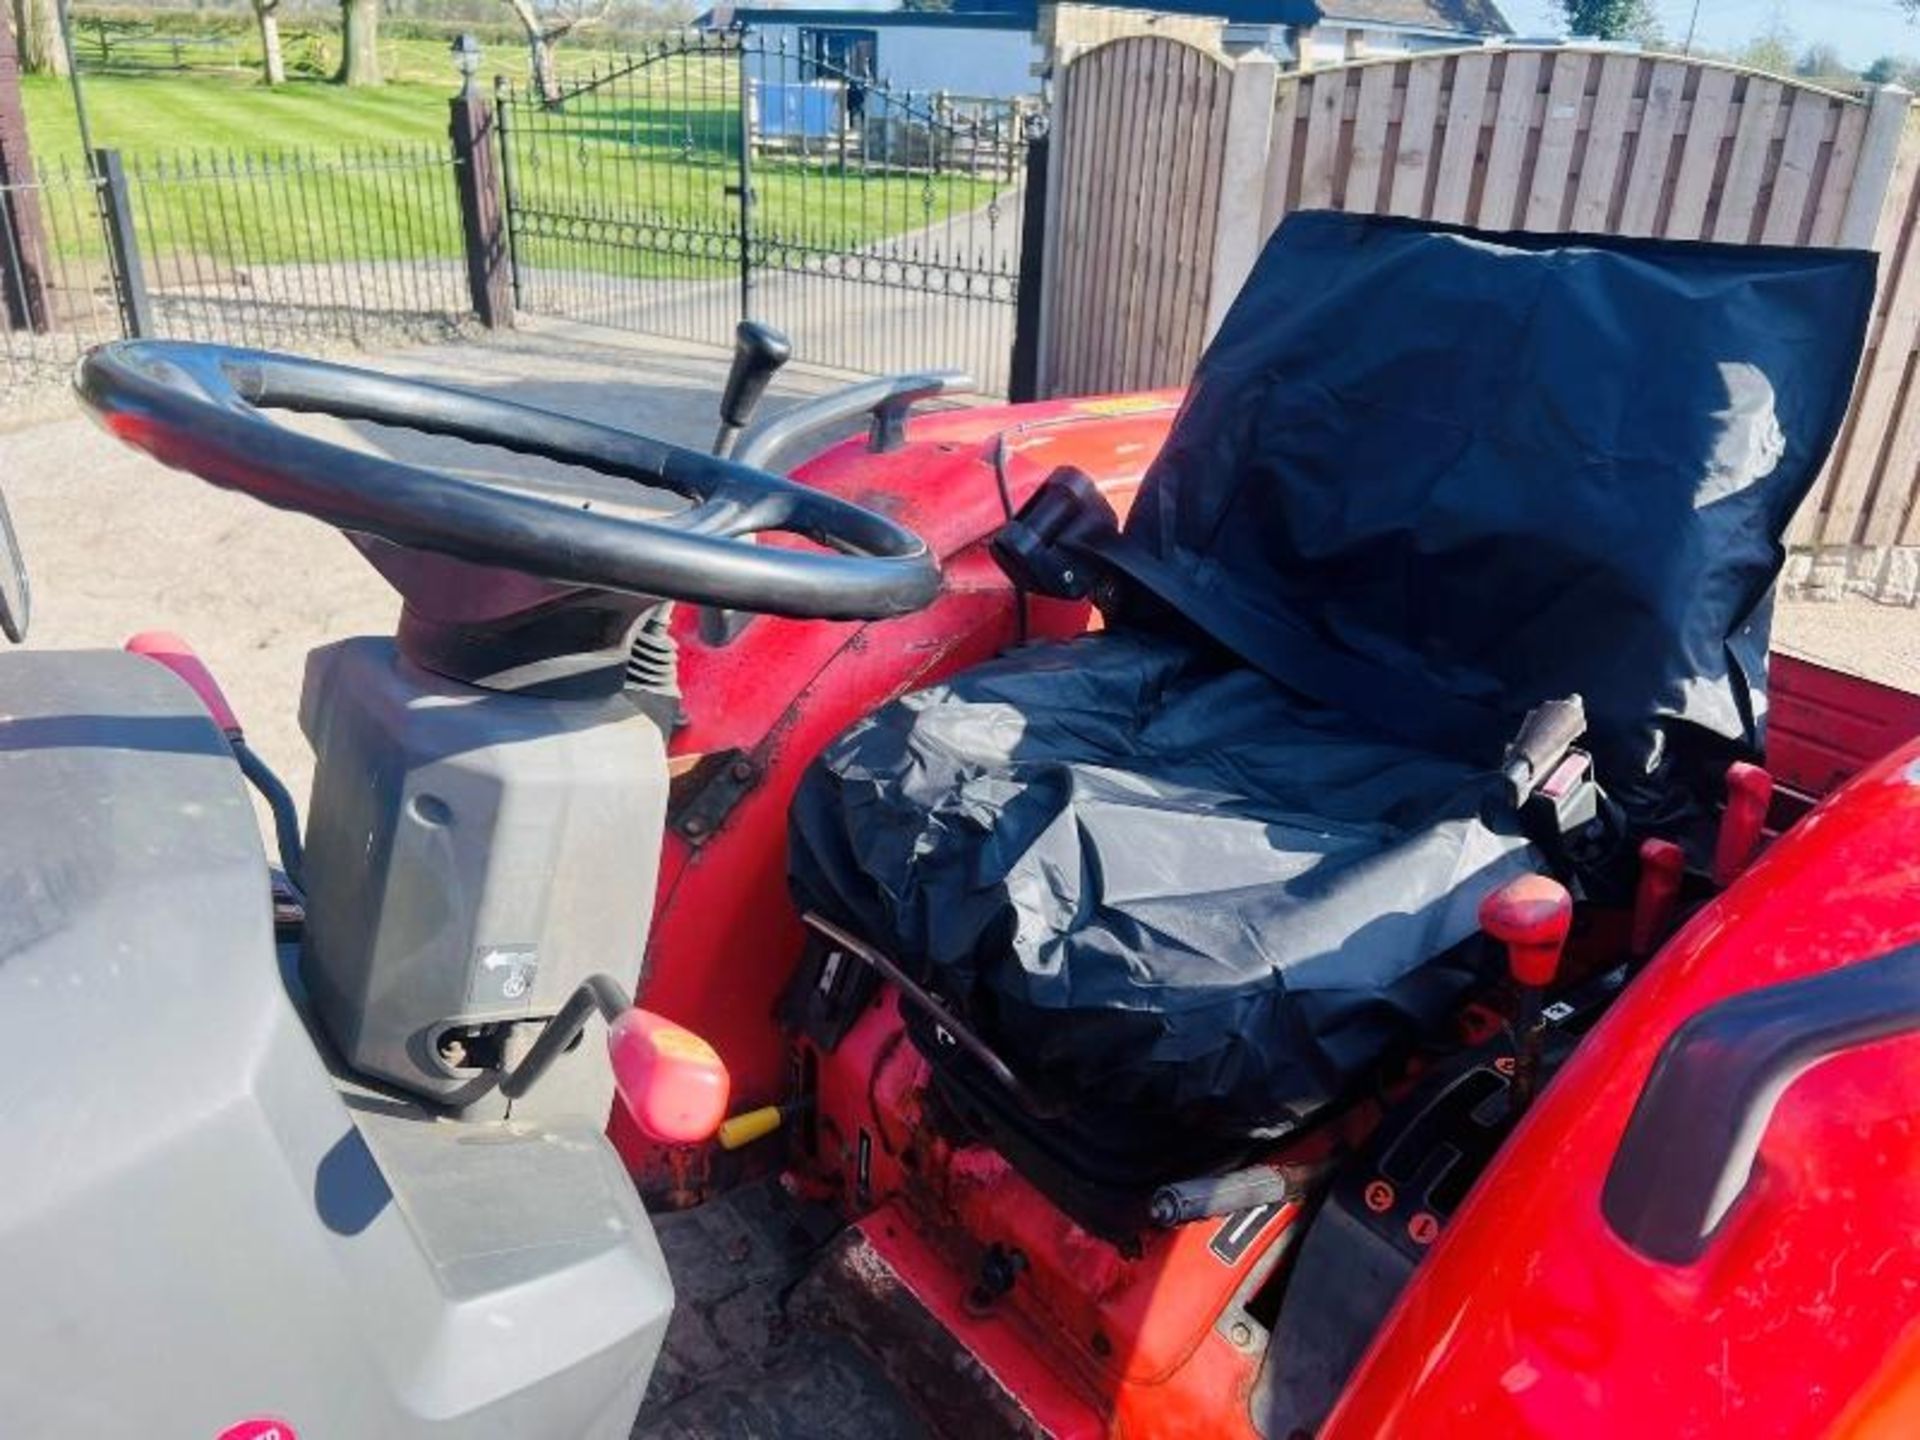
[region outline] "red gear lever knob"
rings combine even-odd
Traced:
[[[707,1042],[654,1012],[633,1008],[610,1025],[608,1033],[609,1053],[618,1094],[638,1128],[650,1139],[667,1144],[697,1144],[712,1137],[726,1117],[731,1081],[723,1061]]]
[[[1514,879],[1485,897],[1478,914],[1482,929],[1507,949],[1511,976],[1518,985],[1543,989],[1553,982],[1571,925],[1573,901],[1565,886],[1547,876],[1531,874]]]

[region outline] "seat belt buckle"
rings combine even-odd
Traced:
[[[1528,830],[1563,836],[1579,830],[1598,817],[1601,795],[1591,756],[1583,750],[1568,748],[1522,804],[1522,814]]]

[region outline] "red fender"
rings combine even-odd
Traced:
[[[1584,1042],[1483,1177],[1400,1301],[1323,1433],[1332,1440],[1391,1435],[1920,1435],[1920,1120],[1920,1035],[1887,1039],[1819,1063],[1786,1088],[1764,1137],[1753,1179],[1694,1264],[1658,1264],[1625,1244],[1601,1212],[1602,1185],[1655,1057],[1680,1023],[1721,999],[1883,955],[1920,940],[1920,740],[1903,746],[1818,807],[1664,949]]]

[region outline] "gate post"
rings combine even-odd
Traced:
[[[1043,116],[1034,116],[1027,122],[1032,127],[1027,141],[1018,273],[1015,294],[1015,331],[1010,361],[1008,398],[1015,404],[1039,399],[1040,316],[1046,275],[1045,261],[1050,141]]]
[[[455,162],[471,303],[479,322],[489,330],[512,326],[513,299],[504,216],[493,139],[495,109],[471,82],[451,102],[450,134]]]
[[[1262,223],[1277,77],[1277,65],[1271,54],[1255,51],[1234,60],[1224,144],[1208,306],[1203,342],[1209,344],[1252,268],[1263,244]]]
[[[0,21],[0,303],[8,327],[43,332],[48,328],[44,288],[47,252],[44,225],[29,145],[21,91],[17,43],[4,21]]]
[[[1869,104],[1867,125],[1855,165],[1855,174],[1837,239],[1839,246],[1854,248],[1872,248],[1875,244],[1880,221],[1892,180],[1912,94],[1899,86],[1885,85],[1874,89]]]
[[[116,149],[103,148],[94,150],[95,170],[100,187],[99,203],[109,249],[117,300],[125,334],[131,338],[147,338],[156,333],[131,207],[129,189],[121,155]]]

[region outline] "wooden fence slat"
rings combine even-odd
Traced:
[[[1128,161],[1139,143],[1142,113],[1136,101],[1141,53],[1149,43],[1129,38],[1115,43],[1117,64],[1109,69],[1103,89],[1103,112],[1109,119],[1092,215],[1126,222],[1120,199]],[[1101,374],[1100,364],[1103,352],[1110,358],[1118,354],[1111,331],[1114,295],[1126,240],[1124,228],[1114,244],[1097,247],[1093,259],[1093,284],[1090,297],[1092,323],[1085,323],[1080,365],[1081,389],[1105,389],[1106,385],[1088,377]]]
[[[1199,170],[1200,197],[1196,210],[1196,228],[1192,253],[1199,301],[1183,311],[1186,323],[1179,350],[1168,354],[1164,370],[1155,377],[1155,385],[1184,384],[1197,363],[1209,336],[1205,323],[1213,311],[1211,291],[1214,277],[1210,258],[1216,253],[1217,229],[1222,206],[1221,186],[1225,176],[1225,148],[1231,116],[1232,74],[1224,68],[1211,68],[1211,112],[1207,145]],[[1224,309],[1234,296],[1222,295],[1220,309]]]
[[[1350,162],[1344,201],[1345,210],[1361,213],[1377,213],[1380,208],[1380,195],[1398,66],[1380,64],[1364,67],[1361,74]]]
[[[1920,253],[1916,253],[1912,231],[1916,194],[1909,194],[1903,213],[1905,235],[1899,239],[1899,249],[1884,278],[1883,318],[1855,389],[1850,441],[1833,475],[1819,532],[1821,544],[1853,544],[1864,501],[1881,467],[1883,445],[1895,420],[1897,407],[1920,332]]]
[[[1264,205],[1262,232],[1270,235],[1291,208],[1288,197],[1290,188],[1295,133],[1300,101],[1300,82],[1290,78],[1279,83],[1276,92],[1276,106],[1269,150],[1269,168]]]
[[[1877,466],[1887,438],[1883,429],[1867,429],[1876,422],[1863,411],[1887,335],[1896,293],[1896,268],[1906,254],[1908,232],[1915,222],[1920,196],[1915,187],[1920,180],[1920,131],[1910,131],[1896,151],[1893,171],[1883,186],[1892,198],[1881,210],[1870,242],[1878,253],[1876,310],[1855,384],[1849,412],[1835,446],[1814,486],[1792,520],[1785,539],[1790,546],[1807,546],[1822,542],[1827,513],[1843,477],[1857,464],[1869,466],[1869,479],[1850,482],[1865,487],[1871,485],[1870,472]],[[1831,543],[1851,544],[1851,531],[1846,538]],[[1868,176],[1866,184],[1881,183]],[[1871,133],[1869,120],[1862,133]]]
[[[1335,178],[1334,172],[1348,77],[1346,71],[1335,69],[1313,75],[1302,82],[1307,120],[1305,147],[1301,160],[1298,209],[1323,209],[1333,205]]]
[[[1535,112],[1542,58],[1538,51],[1506,52],[1477,223],[1486,228],[1504,230],[1514,226],[1524,161]]]
[[[1818,196],[1813,223],[1807,243],[1814,246],[1831,246],[1838,243],[1840,227],[1859,162],[1862,141],[1866,130],[1867,112],[1858,105],[1841,106],[1835,137],[1828,155],[1826,171]]]
[[[1140,151],[1127,169],[1125,220],[1131,229],[1124,286],[1119,296],[1121,313],[1114,318],[1124,326],[1119,376],[1122,389],[1141,388],[1148,361],[1150,288],[1155,274],[1165,267],[1155,263],[1154,246],[1168,220],[1162,185],[1174,127],[1184,128],[1191,120],[1177,105],[1179,73],[1186,57],[1180,57],[1178,63],[1149,65],[1136,93],[1142,108]]]
[[[1449,99],[1431,217],[1442,222],[1459,223],[1467,219],[1483,127],[1492,58],[1486,51],[1462,55],[1456,64],[1452,88]]]
[[[1192,56],[1189,92],[1193,97],[1189,138],[1178,154],[1178,188],[1185,200],[1180,215],[1176,261],[1157,338],[1157,352],[1162,359],[1162,370],[1153,379],[1163,382],[1166,371],[1182,363],[1190,350],[1197,352],[1200,335],[1193,334],[1196,321],[1204,325],[1213,313],[1208,283],[1215,273],[1214,228],[1219,222],[1218,206],[1208,204],[1203,176],[1208,165],[1217,170],[1224,161],[1217,144],[1224,133],[1233,77],[1228,75],[1223,83],[1213,67]],[[1263,120],[1270,118],[1272,106],[1269,100]]]
[[[1876,476],[1878,484],[1870,494],[1861,497],[1863,506],[1847,539],[1836,543],[1872,547],[1899,544],[1904,520],[1920,479],[1920,398],[1909,391],[1904,394]]]
[[[1779,82],[1748,76],[1740,118],[1711,234],[1716,241],[1743,243],[1750,241],[1767,173],[1767,164],[1784,91]]]
[[[1406,97],[1392,174],[1389,213],[1407,216],[1423,216],[1425,207],[1427,183],[1432,163],[1442,77],[1440,64],[1412,66],[1407,77]]]
[[[1774,171],[1771,194],[1762,224],[1761,239],[1768,244],[1796,244],[1809,222],[1808,212],[1814,172],[1829,122],[1833,117],[1833,102],[1811,91],[1800,90],[1792,98],[1786,135]]]
[[[1679,171],[1663,234],[1670,239],[1705,239],[1705,226],[1737,77],[1732,71],[1716,68],[1699,70],[1695,96],[1687,121]]]
[[[1590,67],[1590,56],[1579,51],[1564,51],[1553,58],[1554,67],[1525,214],[1526,230],[1552,232],[1562,231],[1568,179],[1584,103],[1585,86]]]
[[[1584,158],[1573,206],[1571,229],[1582,232],[1600,232],[1607,229],[1620,170],[1627,151],[1626,130],[1630,106],[1642,63],[1639,55],[1611,54],[1601,60],[1601,75],[1587,132]]]
[[[1670,169],[1674,137],[1679,119],[1687,69],[1680,61],[1662,60],[1655,63],[1650,74],[1645,105],[1642,110],[1635,149],[1619,221],[1620,234],[1643,236],[1654,235]]]

